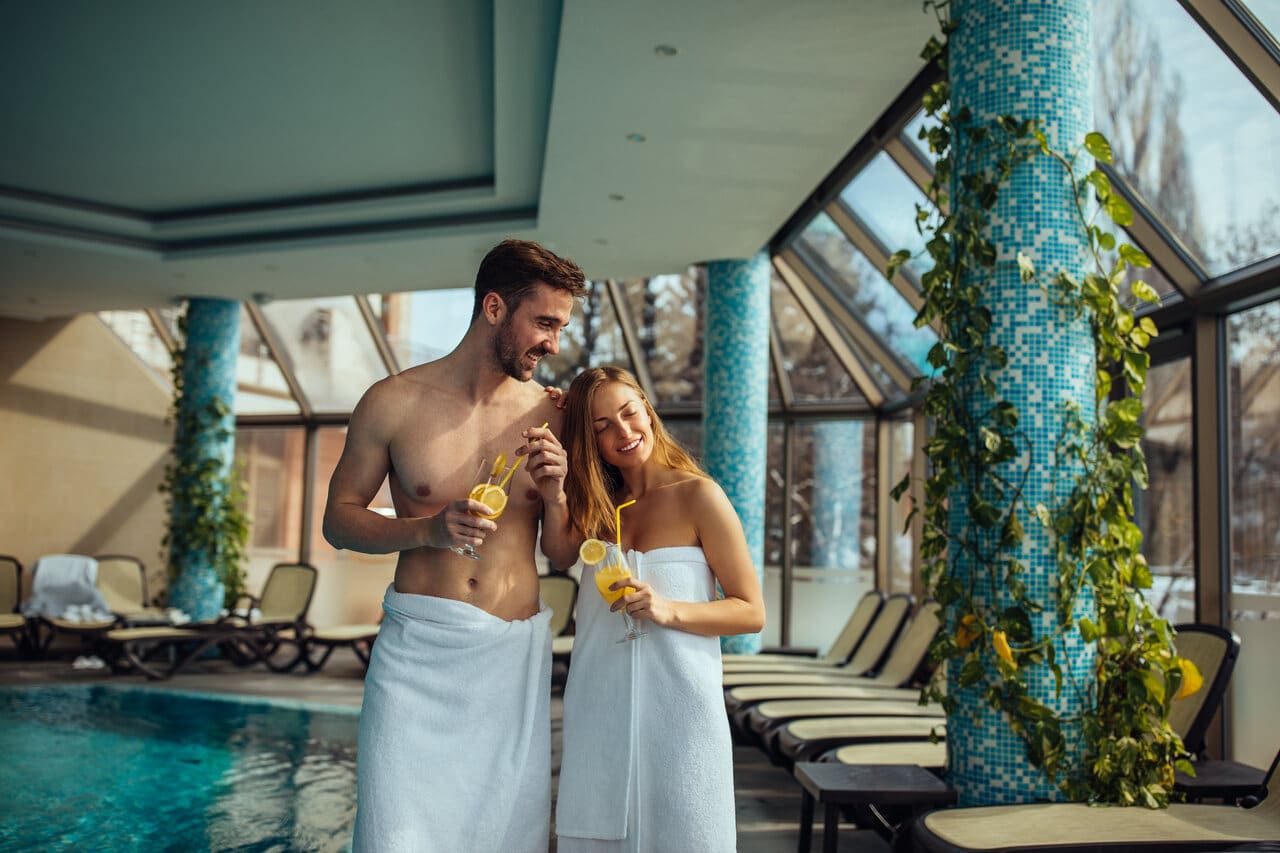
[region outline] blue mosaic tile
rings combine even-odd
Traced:
[[[186,318],[186,351],[183,374],[184,392],[183,405],[186,410],[202,410],[217,396],[233,410],[236,387],[236,364],[240,348],[240,303],[233,301],[201,298],[189,300]],[[224,603],[223,587],[212,564],[212,556],[189,549],[179,540],[171,544],[181,572],[169,591],[170,603],[197,620],[216,619]],[[220,458],[224,471],[230,469],[234,454],[234,415],[230,411],[220,424],[229,434],[220,437],[214,428],[186,440],[192,458]],[[175,503],[173,513],[180,518],[188,509]]]
[[[768,253],[761,252],[749,260],[723,260],[707,262],[708,300],[705,324],[705,370],[702,461],[708,473],[722,486],[741,519],[758,577],[762,577],[764,546],[764,510],[769,369],[770,267]],[[759,633],[721,638],[722,649],[728,653],[757,653],[762,645]]]
[[[1063,402],[1073,401],[1091,414],[1094,391],[1094,346],[1087,322],[1055,307],[1037,283],[1022,284],[1015,259],[1019,250],[1029,255],[1039,270],[1051,275],[1064,268],[1077,276],[1086,268],[1086,246],[1064,170],[1048,157],[1037,157],[1020,168],[1002,191],[987,232],[999,250],[997,269],[983,285],[983,301],[995,318],[989,340],[1006,348],[1010,365],[995,377],[1001,394],[1016,406],[1030,446],[1016,467],[1030,466],[1024,505],[1052,504],[1052,489],[1065,473],[1054,468],[1054,448],[1064,423]],[[1090,0],[1046,0],[1034,4],[1001,0],[957,0],[952,9],[961,26],[951,39],[952,106],[969,106],[978,121],[987,122],[1000,115],[1039,119],[1052,148],[1075,152],[1092,126]],[[1057,788],[1026,759],[1023,743],[977,693],[958,689],[952,672],[949,690],[962,704],[947,728],[951,780],[966,805],[1005,803],[1061,798]],[[1048,533],[1033,518],[1023,517],[1026,536],[1020,552],[1030,596],[1049,610],[1032,621],[1036,637],[1053,629],[1057,571]],[[1074,630],[1058,642],[1057,652],[1068,682],[1092,684],[1095,652]],[[1026,671],[1032,694],[1064,715],[1079,710],[1082,695],[1070,689],[1055,697],[1053,674],[1044,666]],[[1077,605],[1077,617],[1092,612],[1091,598]],[[1005,607],[1008,597],[998,592],[999,600],[988,604]],[[962,521],[956,509],[952,511],[953,531]]]

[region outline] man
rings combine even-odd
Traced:
[[[354,851],[546,851],[550,817],[550,612],[541,607],[533,553],[541,518],[543,551],[557,567],[571,564],[576,555],[564,497],[565,455],[557,437],[563,414],[531,376],[543,355],[556,354],[575,299],[587,291],[579,266],[529,241],[507,240],[492,249],[478,268],[472,323],[458,347],[441,359],[414,367],[372,385],[352,414],[343,452],[331,481],[324,521],[324,535],[333,546],[368,553],[400,552],[393,583],[384,596],[385,615],[366,678],[359,738],[357,812]],[[466,498],[475,483],[485,481],[499,453],[524,461],[507,484],[508,502],[497,520],[485,504]],[[397,516],[387,519],[367,507],[387,477]],[[452,550],[470,544],[480,556],[471,560]]]

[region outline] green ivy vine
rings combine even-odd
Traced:
[[[187,326],[185,314],[178,318],[179,342],[174,352],[172,369],[173,399],[167,422],[174,424],[174,443],[159,489],[165,496],[165,507],[169,523],[161,543],[170,581],[176,580],[182,568],[183,556],[192,553],[206,555],[225,590],[224,606],[230,608],[246,591],[245,563],[250,521],[246,510],[247,498],[242,461],[236,459],[228,471],[220,456],[198,454],[198,437],[212,436],[218,443],[234,440],[234,430],[226,426],[232,412],[226,401],[215,396],[202,408],[184,407]]]
[[[974,690],[1003,715],[1025,745],[1027,757],[1071,800],[1161,807],[1169,803],[1175,765],[1189,770],[1180,738],[1167,722],[1172,701],[1198,687],[1200,675],[1173,651],[1173,631],[1143,597],[1153,578],[1141,551],[1142,534],[1133,519],[1133,487],[1146,487],[1141,397],[1149,364],[1147,345],[1158,332],[1150,318],[1136,318],[1119,290],[1130,269],[1151,266],[1143,252],[1118,240],[1097,221],[1103,213],[1121,227],[1132,223],[1132,210],[1098,167],[1080,177],[1072,156],[1053,150],[1035,121],[1004,115],[988,125],[977,121],[963,104],[952,113],[950,85],[945,79],[926,92],[922,103],[931,121],[920,134],[938,160],[928,194],[933,207],[917,206],[917,224],[933,267],[921,277],[924,301],[915,323],[936,325],[940,337],[927,358],[935,375],[914,380],[925,391],[922,406],[933,426],[925,448],[930,467],[918,512],[924,522],[921,543],[924,583],[943,609],[945,625],[932,643],[931,660],[947,665],[961,687]],[[1058,306],[1088,321],[1096,346],[1096,417],[1069,404],[1055,449],[1054,490],[1048,503],[1029,506],[1025,494],[1032,438],[1019,425],[1019,411],[999,393],[997,378],[1009,360],[1003,348],[987,341],[993,315],[980,301],[982,284],[997,268],[998,248],[984,235],[990,212],[1015,168],[1035,157],[1051,157],[1074,188],[1075,212],[1088,247],[1090,270],[1079,277],[1067,271],[1043,277],[1027,254],[1016,253],[1021,280],[1041,286]],[[1018,549],[1033,522],[1049,530],[1058,576],[1056,604],[1030,598]],[[1074,629],[1096,649],[1096,682],[1080,685],[1058,661],[1057,641]],[[1083,712],[1066,717],[1031,694],[1027,674],[1040,666],[1052,672],[1057,691],[1076,690]],[[957,25],[940,13],[943,38],[931,38],[921,56],[947,69],[947,41]],[[1110,163],[1111,147],[1101,134],[1089,133],[1082,147],[1095,162]],[[959,703],[935,682],[924,694],[953,715]],[[1074,619],[1075,606],[1086,588],[1096,607],[1096,618]],[[1054,607],[1053,630],[1036,637],[1032,617]],[[1139,300],[1159,301],[1152,287],[1135,280],[1131,291]],[[911,255],[906,250],[895,253],[886,271],[890,278]],[[892,490],[896,500],[909,489],[909,475]],[[960,524],[949,515],[958,502]]]

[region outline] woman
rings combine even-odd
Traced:
[[[580,373],[568,390],[563,441],[570,471],[564,486],[570,515],[582,536],[614,543],[615,506],[634,500],[622,513],[622,550],[632,575],[611,588],[632,590],[609,607],[588,582],[593,566],[583,566],[585,591],[578,600],[576,637],[564,701],[564,745],[557,810],[559,853],[590,851],[734,851],[736,844],[731,742],[723,703],[719,636],[760,631],[765,620],[762,594],[741,525],[726,495],[670,437],[634,378],[624,370],[605,366]],[[625,627],[617,611],[625,607],[646,636],[618,643]],[[716,598],[717,581],[725,596]]]

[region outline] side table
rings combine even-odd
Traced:
[[[810,850],[815,801],[824,804],[823,853],[835,853],[841,807],[854,805],[883,806],[909,806],[915,812],[931,807],[955,804],[956,791],[929,771],[915,765],[851,765],[829,762],[796,762],[792,773],[803,789],[798,850],[803,853]]]

